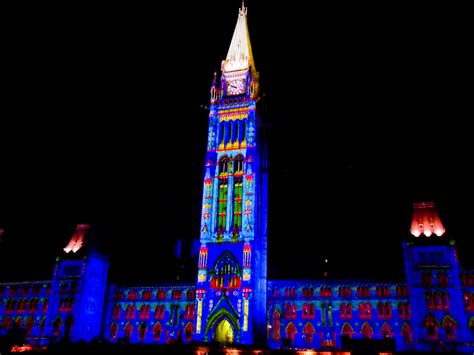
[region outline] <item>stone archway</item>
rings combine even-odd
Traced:
[[[230,344],[234,343],[235,339],[235,332],[230,322],[225,318],[224,318],[217,324],[214,330],[213,339],[215,341],[219,342],[223,344]]]

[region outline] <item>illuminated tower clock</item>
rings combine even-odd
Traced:
[[[221,74],[215,75],[211,91],[207,154],[205,161],[203,193],[197,285],[196,340],[225,343],[255,344],[266,340],[266,328],[267,236],[266,226],[267,204],[267,177],[265,149],[256,112],[259,90],[258,82],[259,76],[254,64],[247,26],[247,9],[242,5],[226,59],[222,61]]]

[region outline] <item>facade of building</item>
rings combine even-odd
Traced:
[[[267,167],[265,143],[257,110],[259,91],[259,76],[254,63],[247,25],[247,9],[242,5],[226,59],[222,63],[221,74],[215,75],[211,91],[207,154],[205,160],[197,283],[183,284],[179,283],[134,287],[107,284],[108,260],[83,246],[89,226],[79,225],[63,253],[57,260],[52,280],[0,284],[0,330],[4,333],[13,326],[25,327],[28,339],[39,342],[66,336],[74,341],[103,337],[112,342],[125,341],[163,344],[194,341],[245,344],[260,346],[326,349],[344,348],[353,341],[368,339],[391,342],[399,350],[472,350],[474,346],[474,272],[462,271],[457,257],[455,243],[446,232],[433,203],[415,203],[410,233],[403,246],[406,268],[406,280],[396,283],[386,283],[351,280],[340,281],[318,280],[299,281],[267,279]]]

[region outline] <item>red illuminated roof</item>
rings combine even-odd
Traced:
[[[71,239],[68,244],[63,250],[67,253],[71,252],[75,253],[83,246],[86,232],[87,232],[90,227],[90,225],[86,224],[78,224],[74,233]]]
[[[434,202],[416,202],[414,206],[410,232],[413,236],[418,237],[422,235],[429,237],[433,235],[440,237],[445,233],[445,229],[437,212],[435,208]]]

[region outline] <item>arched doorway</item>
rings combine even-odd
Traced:
[[[214,340],[223,344],[232,344],[234,341],[235,336],[234,331],[234,330],[231,324],[227,319],[222,319],[215,328],[213,338]]]

